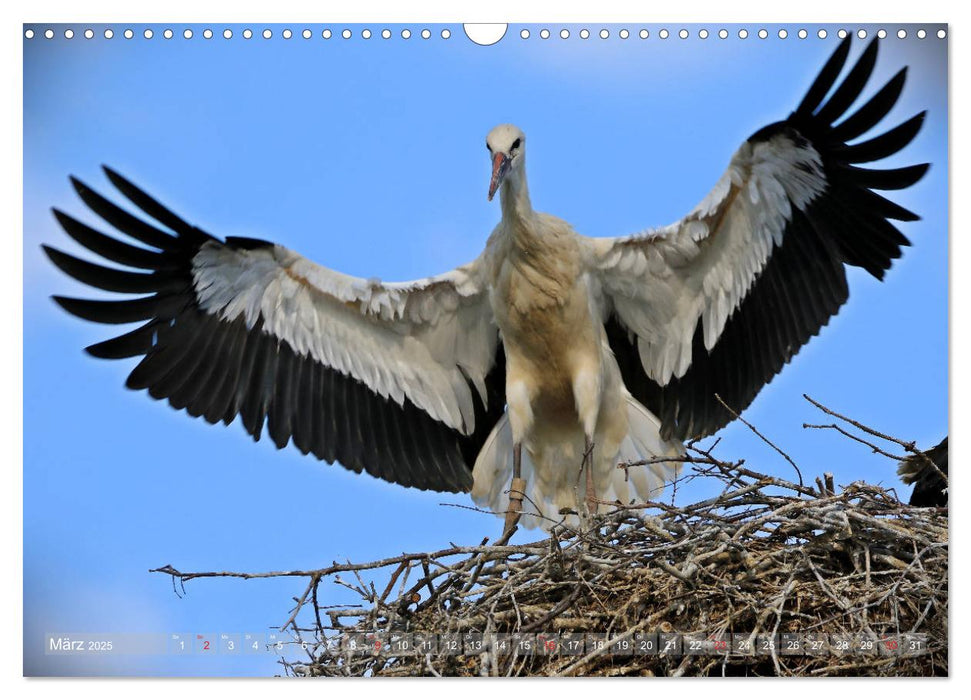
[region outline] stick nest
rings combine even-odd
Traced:
[[[718,497],[682,507],[659,503],[643,504],[660,514],[643,517],[641,509],[625,509],[600,517],[586,532],[555,527],[550,538],[523,545],[493,544],[449,549],[336,568],[353,573],[356,581],[337,580],[363,598],[361,606],[334,608],[315,604],[317,624],[294,632],[315,635],[308,647],[309,662],[290,662],[289,671],[301,676],[470,676],[759,675],[804,676],[835,675],[902,676],[947,675],[948,525],[946,509],[908,507],[883,488],[858,481],[836,492],[829,475],[811,487],[760,474],[693,449],[696,476],[722,479],[726,488]],[[607,633],[608,645],[644,632],[743,634],[824,633],[872,639],[874,654],[784,655],[781,649],[766,655],[612,656],[606,648],[579,656],[497,653],[488,649],[480,654],[356,655],[336,648],[352,634],[379,633],[386,644],[391,633]],[[924,654],[883,656],[875,651],[885,635],[927,634]],[[383,577],[380,589],[360,576],[362,569]]]

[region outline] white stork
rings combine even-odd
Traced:
[[[279,449],[291,441],[302,452],[409,487],[471,493],[476,502],[500,514],[520,510],[519,500],[510,505],[510,477],[517,472],[513,493],[524,493],[523,524],[546,526],[611,503],[653,498],[676,470],[667,463],[623,473],[617,461],[680,454],[682,440],[710,435],[732,419],[715,395],[740,412],[849,298],[844,264],[861,267],[880,280],[908,241],[889,220],[912,221],[917,216],[873,191],[908,188],[924,176],[927,164],[893,169],[858,167],[900,151],[919,132],[924,112],[873,138],[857,140],[883,120],[902,92],[905,68],[850,116],[842,116],[863,91],[876,61],[878,42],[873,41],[837,86],[851,44],[848,37],[830,58],[790,117],[761,129],[740,146],[715,188],[682,221],[632,236],[600,239],[580,236],[565,221],[532,209],[525,172],[526,137],[516,126],[498,126],[486,137],[493,170],[488,196],[500,195],[502,218],[475,261],[436,277],[396,285],[351,277],[321,266],[277,244],[238,236],[219,239],[189,224],[115,172],[105,168],[109,180],[145,217],[135,216],[74,179],[79,196],[94,212],[137,244],[110,237],[55,209],[55,217],[73,240],[123,269],[98,265],[44,246],[54,264],[79,281],[109,292],[144,295],[117,301],[54,298],[67,312],[100,323],[142,323],[137,329],[86,348],[96,358],[142,357],[126,383],[210,423],[240,421],[257,441],[265,426]]]

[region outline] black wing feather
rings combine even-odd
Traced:
[[[829,134],[830,140],[835,143],[845,143],[857,138],[868,131],[885,118],[897,101],[902,92],[906,80],[907,68],[903,68],[882,88],[860,108],[853,114],[837,125],[833,127]]]
[[[835,83],[847,59],[851,43],[851,38],[847,36],[824,65],[795,112],[801,115],[811,115],[816,109]]]
[[[87,347],[86,351],[93,356],[103,359],[120,359],[147,354],[153,346],[155,336],[158,329],[159,323],[154,320],[134,330],[111,339],[97,343]]]
[[[868,81],[875,66],[878,44],[872,41],[847,76],[828,100],[815,114],[815,119],[821,123],[831,124],[841,117],[857,98]]]

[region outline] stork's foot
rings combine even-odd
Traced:
[[[526,484],[526,480],[519,477],[514,477],[511,484],[509,495],[509,506],[506,514],[503,535],[505,537],[509,535],[519,522],[522,511],[522,506]]]

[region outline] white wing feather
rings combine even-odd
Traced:
[[[599,282],[604,313],[614,310],[625,326],[638,336],[638,349],[645,372],[660,385],[685,374],[691,363],[692,336],[700,318],[706,349],[714,346],[733,311],[737,308],[765,265],[774,245],[780,245],[785,227],[792,215],[792,205],[802,209],[826,187],[820,156],[806,141],[798,144],[788,135],[779,134],[766,141],[746,142],[734,155],[726,172],[705,199],[686,217],[673,225],[628,237],[586,240],[589,262]]]
[[[229,322],[242,315],[251,329],[262,315],[265,330],[290,344],[292,348],[367,384],[372,390],[401,404],[406,397],[433,418],[467,434],[474,430],[474,405],[469,379],[485,401],[485,378],[494,360],[498,336],[482,280],[478,260],[439,276],[407,283],[389,284],[345,275],[321,266],[281,246],[241,250],[208,242],[193,259],[193,281],[201,308]]]

